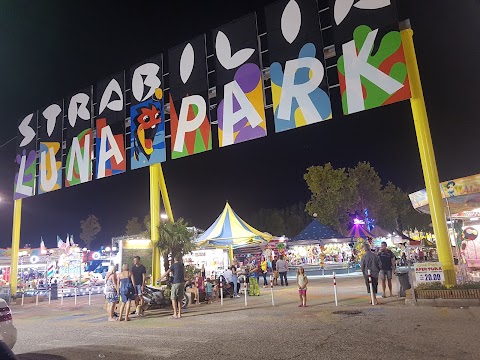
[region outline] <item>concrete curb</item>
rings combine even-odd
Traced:
[[[405,299],[405,305],[416,306],[439,307],[480,307],[480,299],[416,299],[418,300],[410,299]]]

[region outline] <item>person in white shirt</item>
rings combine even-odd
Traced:
[[[228,284],[232,289],[234,285],[233,282],[233,273],[231,269],[229,268],[228,268],[224,271],[223,275],[227,284]],[[232,292],[230,296],[231,298],[233,297]],[[228,286],[227,287],[228,289]]]

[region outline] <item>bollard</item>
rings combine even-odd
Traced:
[[[223,281],[220,281],[220,292],[221,306],[223,306]]]
[[[89,287],[89,293],[88,304],[90,307],[91,303],[91,287]]]
[[[200,303],[199,300],[199,295],[198,280],[198,276],[196,276],[195,279],[195,290],[196,304],[198,305]]]
[[[48,293],[48,302],[50,306],[51,303],[51,286],[49,286]]]
[[[61,294],[61,306],[63,306],[64,296],[64,292],[63,283],[62,281]]]
[[[36,306],[38,306],[38,294],[39,296],[38,291],[37,289],[36,298]]]
[[[372,281],[371,271],[369,270],[368,269],[368,274],[369,284],[371,299],[371,305],[375,305],[374,300],[373,288]]]
[[[245,275],[244,282],[244,292],[245,302],[245,306],[247,306],[247,281],[246,281],[247,279]]]
[[[275,306],[274,301],[273,285],[273,275],[270,275],[270,284],[271,292],[272,306]]]
[[[23,307],[24,303],[24,292],[22,292],[21,304]]]
[[[335,306],[338,306],[337,288],[336,281],[336,275],[334,271],[333,274],[333,280],[334,290]]]
[[[74,304],[77,305],[77,288],[75,285],[74,291],[75,289],[74,300]]]
[[[325,276],[325,270],[323,266],[322,269],[322,276]]]

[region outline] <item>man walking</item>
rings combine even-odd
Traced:
[[[382,241],[381,246],[381,250],[378,256],[380,260],[380,269],[379,276],[382,282],[382,286],[383,290],[382,297],[386,299],[386,281],[388,281],[389,292],[389,296],[392,297],[392,273],[395,273],[396,258],[392,251],[387,248],[387,243]]]
[[[375,305],[378,304],[376,296],[378,289],[378,279],[380,268],[380,262],[378,256],[371,252],[371,248],[368,242],[364,244],[364,248],[366,252],[363,256],[361,262],[361,267],[364,277],[368,293],[370,293],[370,289],[369,280],[368,269],[370,272],[372,282],[373,296]]]
[[[132,267],[131,271],[133,275],[134,280],[135,294],[135,303],[136,309],[139,305],[143,305],[143,297],[142,295],[144,290],[146,278],[146,268],[141,264],[140,260],[141,260],[139,256],[135,256],[133,260],[134,264]],[[137,312],[141,317],[143,314],[142,312]]]
[[[180,255],[176,255],[174,258],[174,262],[171,266],[169,270],[160,278],[163,279],[167,277],[173,273],[173,278],[171,292],[171,298],[173,309],[173,314],[172,318],[177,319],[181,318],[182,300],[184,296],[184,292],[185,270],[184,265],[181,261],[182,259]]]
[[[279,273],[277,270],[277,266],[276,265],[279,257],[275,256],[273,261],[272,262],[273,280],[273,285],[277,286],[278,285],[278,281]]]
[[[283,255],[280,255],[280,259],[278,260],[276,264],[276,268],[279,273],[281,282],[281,285],[284,286],[284,282],[285,280],[285,285],[288,286],[287,274],[288,270],[288,265],[286,261],[284,259]]]

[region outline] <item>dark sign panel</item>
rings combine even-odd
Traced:
[[[131,125],[130,151],[131,165],[131,170],[166,161],[165,134],[164,101],[163,87],[163,66],[162,55],[158,55],[131,68],[131,87],[132,91],[130,111]]]
[[[269,50],[271,87],[276,132],[279,132],[322,121],[331,118],[332,113],[328,90],[323,52],[323,44],[320,27],[316,0],[283,0],[266,7],[267,33]]]
[[[240,19],[236,20],[213,31],[213,35],[216,58],[216,70],[217,84],[216,91],[218,104],[217,111],[219,142],[220,147],[226,146],[262,137],[267,135],[264,106],[263,81],[259,60],[257,33],[256,15],[253,13]]]
[[[17,152],[15,160],[18,166],[18,170],[15,175],[14,194],[14,198],[15,200],[33,196],[35,192],[36,164],[36,149],[37,127],[37,112],[33,112],[18,122],[17,133]]]
[[[67,187],[91,181],[92,177],[92,157],[93,135],[91,126],[92,114],[92,88],[91,86],[67,98],[65,102],[65,109],[67,116],[64,124],[66,129],[65,137],[66,141],[66,156],[64,157],[65,175],[65,187]]]
[[[38,194],[40,194],[60,189],[62,188],[62,151],[63,107],[63,99],[40,110],[38,114],[38,137],[39,159]]]
[[[357,2],[346,0],[330,0],[330,7],[333,11],[333,23],[336,51],[339,56],[337,64],[342,104],[344,114],[349,114],[385,105],[410,98],[410,88],[404,54],[400,36],[394,3],[390,0],[361,0]]]
[[[212,149],[212,135],[209,120],[208,81],[205,36],[203,35],[169,50],[170,108],[171,131],[172,137],[172,159],[178,158],[206,151]]]
[[[99,179],[121,173],[126,172],[125,141],[125,98],[124,100],[125,89],[124,72],[122,71],[114,76],[98,83],[96,87],[96,107],[97,111],[96,122],[96,144],[95,148],[96,162],[96,178]]]

